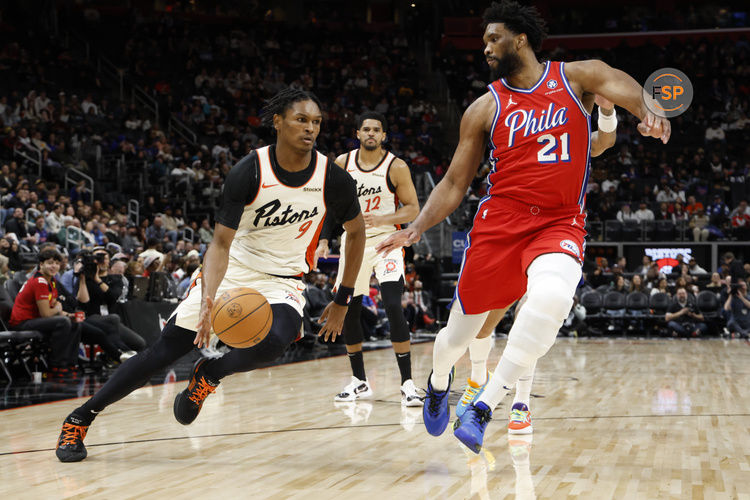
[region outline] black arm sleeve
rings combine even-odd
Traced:
[[[259,167],[257,153],[253,151],[243,158],[232,167],[224,181],[220,198],[219,208],[216,213],[215,222],[219,223],[232,229],[237,229],[243,213],[245,205],[249,204],[257,195],[259,188]]]
[[[324,196],[325,202],[327,209],[327,214],[321,234],[322,235],[330,234],[336,225],[340,225],[357,217],[361,211],[357,193],[356,183],[348,172],[329,161]],[[329,233],[324,232],[328,226]]]

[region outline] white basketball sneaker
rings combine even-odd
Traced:
[[[404,382],[401,387],[401,393],[402,397],[401,402],[402,406],[411,407],[419,407],[423,406],[423,399],[418,395],[417,390],[414,384],[413,380],[409,379]]]
[[[367,380],[361,380],[352,375],[350,382],[340,393],[335,396],[334,400],[337,402],[352,402],[361,399],[369,399],[373,397],[373,392]]]

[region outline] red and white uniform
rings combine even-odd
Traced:
[[[469,234],[456,293],[456,299],[466,314],[475,314],[510,305],[526,292],[526,269],[537,256],[547,253],[566,253],[582,262],[586,236],[584,207],[589,168],[591,127],[589,115],[565,78],[564,62],[546,62],[544,73],[538,82],[528,90],[511,87],[503,78],[487,86],[497,105],[489,140],[492,169],[488,177],[489,186],[488,194],[479,204],[473,227]]]

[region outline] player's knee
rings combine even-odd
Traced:
[[[566,290],[563,283],[557,280],[550,279],[549,284],[543,288],[539,287],[533,290],[529,290],[527,299],[523,309],[530,308],[534,310],[538,313],[547,315],[561,322],[568,316],[573,304],[573,292]],[[524,314],[522,310],[520,314]]]

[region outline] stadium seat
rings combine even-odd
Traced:
[[[622,224],[617,220],[606,220],[605,223],[605,233],[604,237],[605,241],[618,241],[622,239]]]
[[[699,292],[696,298],[696,305],[701,314],[704,316],[704,321],[712,332],[718,332],[721,328],[723,319],[721,312],[722,305],[714,292],[709,290],[704,290]]]
[[[640,292],[632,292],[627,295],[626,300],[626,308],[629,313],[636,311],[641,312],[645,312],[649,307],[649,298],[644,293]]]
[[[641,238],[641,227],[639,222],[635,221],[627,221],[622,224],[622,240],[627,241],[639,241]]]
[[[10,383],[13,379],[10,369],[15,363],[22,367],[30,379],[33,375],[28,362],[36,357],[46,369],[47,365],[44,355],[44,337],[40,332],[31,330],[21,331],[11,331],[7,325],[12,309],[13,301],[5,288],[0,286],[0,369]]]
[[[675,228],[674,224],[670,221],[666,220],[657,221],[653,238],[654,241],[673,241],[675,238]]]
[[[628,319],[628,329],[641,333],[649,334],[649,330],[647,327],[649,324],[649,298],[645,293],[635,291],[630,293],[626,296],[626,316]]]

